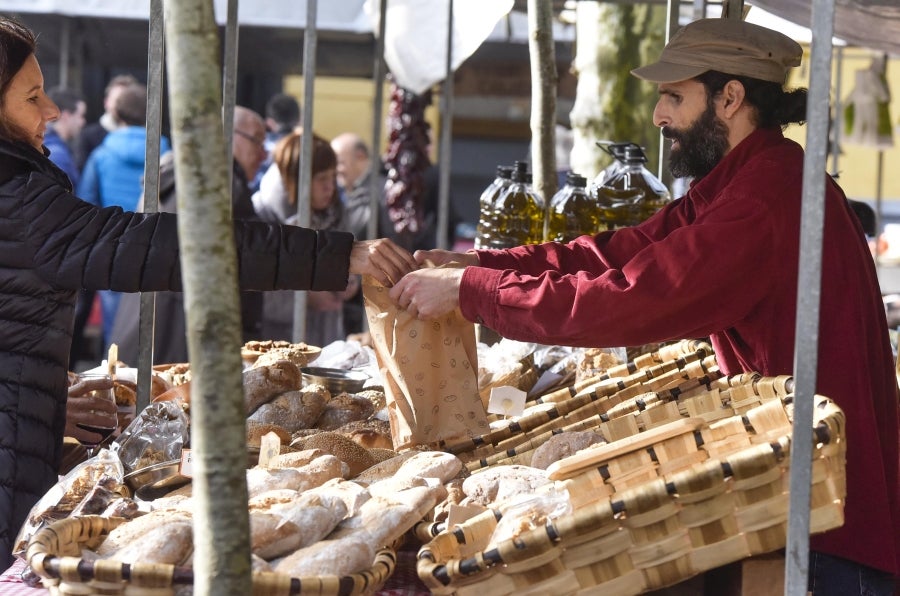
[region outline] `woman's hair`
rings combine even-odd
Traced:
[[[274,149],[273,160],[277,166],[282,178],[287,197],[288,203],[292,205],[296,204],[298,184],[298,176],[301,146],[302,133],[299,129],[295,129],[278,141]],[[330,145],[326,140],[314,134],[312,152],[312,176],[323,171],[336,168],[337,164],[337,157]]]
[[[756,110],[756,125],[761,128],[785,127],[791,123],[804,123],[806,119],[807,92],[805,88],[785,90],[781,84],[748,77],[728,74],[717,71],[709,71],[695,78],[705,86],[710,101],[720,92],[729,81],[736,80],[742,84],[745,90],[745,100]]]
[[[22,67],[26,60],[35,52],[36,40],[31,30],[15,20],[4,16],[0,16],[0,136],[9,139],[16,139],[22,136],[12,129],[3,114],[3,110],[6,94],[12,80]]]

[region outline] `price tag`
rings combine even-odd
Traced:
[[[506,416],[519,416],[523,413],[526,399],[526,393],[512,386],[502,386],[491,389],[487,410],[490,413],[498,414]]]
[[[269,432],[261,437],[260,451],[258,463],[259,467],[268,468],[269,466],[269,462],[280,453],[281,443],[279,436],[274,432]]]
[[[179,466],[179,471],[180,475],[191,478],[193,476],[192,463],[192,453],[190,449],[183,449],[181,455],[181,460]]]
[[[487,510],[487,508],[479,505],[470,505],[466,506],[451,504],[448,509],[447,526],[449,528],[461,524],[469,519],[478,515]]]

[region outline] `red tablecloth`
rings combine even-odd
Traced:
[[[17,558],[11,567],[0,575],[0,596],[45,596],[49,594],[49,590],[42,588],[33,588],[24,584],[21,578],[21,574],[26,568],[25,560]]]

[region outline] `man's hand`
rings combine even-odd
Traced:
[[[436,319],[456,309],[459,305],[459,290],[464,268],[449,267],[447,268],[424,268],[407,274],[390,290],[389,295],[400,307],[406,310],[419,319]]]
[[[359,241],[354,242],[350,256],[350,265],[349,270],[351,274],[368,274],[387,287],[393,286],[401,277],[417,268],[417,263],[410,253],[387,238]]]

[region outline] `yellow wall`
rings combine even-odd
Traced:
[[[843,118],[842,113],[837,121],[841,126],[841,145],[843,152],[838,158],[838,180],[849,198],[872,201],[876,199],[878,150],[844,142]],[[900,176],[898,170],[900,163],[900,58],[888,59],[887,80],[891,90],[890,116],[894,129],[894,147],[885,151],[883,156],[882,197],[885,201],[900,201]],[[836,50],[833,58],[832,93],[833,100],[840,98],[842,111],[847,97],[853,89],[856,71],[869,67],[873,55],[871,51],[858,48],[844,48],[841,69],[841,90],[837,90],[838,55]],[[807,47],[802,67],[788,85],[808,87],[809,51]],[[805,145],[807,127],[790,126],[785,134]],[[827,167],[828,173],[833,173],[832,156],[829,154]]]
[[[373,107],[375,92],[375,85],[371,80],[340,77],[324,77],[320,76],[315,78],[314,97],[315,107],[313,118],[315,132],[324,138],[331,139],[344,132],[353,132],[360,135],[370,146],[373,132]],[[431,125],[433,142],[431,159],[435,161],[439,126],[439,116],[437,108],[439,98],[435,96],[432,104],[426,111],[426,119]],[[388,133],[386,121],[390,100],[390,85],[385,82],[383,90],[382,131],[382,144],[376,153],[383,153],[387,145]],[[284,79],[285,92],[292,94],[303,104],[304,88],[303,76],[289,76]]]

